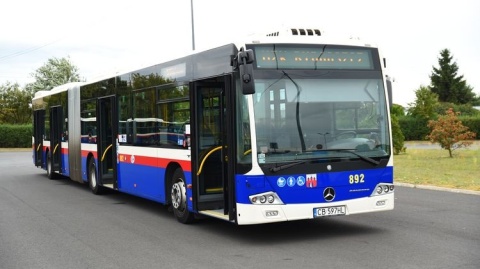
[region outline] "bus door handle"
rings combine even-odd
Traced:
[[[111,148],[113,144],[110,144],[105,150],[102,156],[101,161],[102,162],[103,162],[106,155],[106,154],[110,148]]]
[[[202,160],[198,170],[197,175],[198,176],[200,175],[203,169],[204,164],[206,160],[212,153],[221,149],[222,149],[222,146],[217,146],[219,147],[216,147],[210,150],[205,156]]]
[[[54,149],[53,154],[55,154],[58,148],[59,144],[60,143],[57,143]]]

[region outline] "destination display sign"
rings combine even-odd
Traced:
[[[372,50],[367,48],[354,48],[350,47],[346,48],[323,46],[311,47],[275,46],[258,46],[254,47],[256,66],[257,69],[306,69],[310,70],[323,69],[349,69],[374,70],[372,55]]]

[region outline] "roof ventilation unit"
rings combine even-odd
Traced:
[[[298,29],[292,28],[291,30],[291,34],[294,35],[311,36],[321,36],[321,34],[320,30],[316,29]]]

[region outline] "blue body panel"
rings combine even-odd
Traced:
[[[247,196],[270,191],[276,192],[284,204],[319,203],[326,202],[323,196],[323,192],[327,187],[331,187],[335,189],[335,196],[334,201],[340,201],[353,199],[370,196],[375,189],[376,185],[380,183],[393,183],[393,167],[387,167],[383,168],[359,170],[353,171],[333,172],[313,174],[293,174],[289,175],[281,174],[274,176],[256,176],[236,175],[236,195],[238,203],[251,204]]]
[[[119,191],[131,194],[152,200],[163,203],[166,201],[165,196],[164,178],[165,168],[155,167],[136,164],[133,164],[122,162],[118,166],[118,189]]]
[[[82,156],[81,161],[81,173],[82,181],[86,182],[84,183],[88,182],[87,173],[87,157]]]
[[[70,176],[69,165],[69,155],[67,154],[63,154],[62,152],[61,156],[62,162],[61,174],[66,176]]]

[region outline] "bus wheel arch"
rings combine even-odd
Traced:
[[[186,189],[187,189],[185,176],[183,171],[178,165],[173,171],[172,176],[167,178],[170,183],[169,194],[170,192],[170,200],[173,210],[174,215],[178,221],[185,224],[190,223],[194,221],[194,213],[188,210],[187,201]]]
[[[164,193],[166,194],[165,201],[165,205],[171,205],[171,197],[170,193],[172,185],[172,181],[173,173],[174,173],[176,169],[180,168],[180,166],[176,163],[169,163],[165,171],[164,180],[165,178],[164,185]]]
[[[93,160],[94,158],[92,153],[88,153],[85,163],[86,183],[88,183],[89,169],[90,167],[89,166],[92,158]]]

